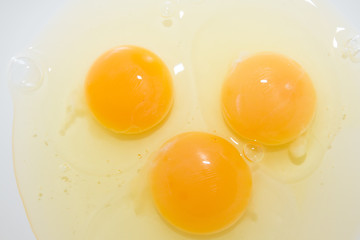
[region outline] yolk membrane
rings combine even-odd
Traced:
[[[178,135],[166,142],[161,148],[154,159],[150,175],[152,195],[158,210],[167,221],[177,228],[187,232],[198,234],[206,234],[218,232],[227,228],[237,221],[241,216],[248,204],[252,187],[252,177],[248,166],[242,158],[237,150],[231,143],[220,137],[211,134],[198,132],[191,132]]]
[[[226,122],[236,133],[245,138],[258,141],[267,145],[278,145],[288,143],[306,131],[314,116],[316,105],[316,93],[314,87],[310,78],[303,68],[298,63],[293,60],[281,55],[273,53],[260,53],[236,64],[234,68],[227,77],[224,83],[222,91],[222,110]]]
[[[161,122],[166,116],[170,110],[173,100],[172,78],[168,69],[161,59],[153,53],[143,48],[132,46],[119,46],[108,51],[98,58],[89,70],[85,83],[85,90],[87,102],[93,114],[100,123],[107,128],[119,133],[130,134],[140,133],[152,128]]]

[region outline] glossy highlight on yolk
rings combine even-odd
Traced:
[[[189,132],[175,136],[164,144],[155,157],[151,171],[151,188],[154,201],[163,218],[177,228],[190,233],[201,234],[208,234],[218,232],[229,227],[239,219],[247,206],[250,197],[252,186],[252,177],[248,166],[242,158],[237,150],[231,143],[220,137],[211,134],[199,132]]]
[[[160,58],[153,53],[146,49],[134,46],[119,46],[108,51],[98,58],[89,70],[85,83],[85,90],[87,102],[93,114],[100,123],[107,128],[119,133],[130,134],[134,134],[143,132],[159,124],[166,116],[170,110],[173,100],[172,78],[170,73],[166,66]]]
[[[306,130],[314,117],[316,105],[316,93],[314,87],[310,78],[303,68],[295,61],[282,55],[273,53],[261,53],[250,57],[238,63],[230,73],[224,83],[222,91],[222,109],[225,120],[232,129],[241,136],[248,139],[255,140],[268,145],[278,145],[287,143],[299,136]]]

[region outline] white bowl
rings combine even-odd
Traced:
[[[1,115],[0,134],[0,240],[35,240],[26,216],[17,188],[13,169],[11,145],[12,117],[12,108],[11,99],[7,84],[7,68],[10,58],[23,50],[31,41],[44,27],[48,21],[68,0],[34,0],[30,1],[22,0],[5,0],[0,3],[0,30],[1,34],[0,43],[0,108]],[[360,30],[360,0],[328,0],[348,22],[356,28]],[[360,240],[360,231],[358,238]]]

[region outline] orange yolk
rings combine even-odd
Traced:
[[[295,139],[307,129],[314,116],[316,105],[316,95],[314,87],[310,78],[303,68],[295,61],[284,56],[272,53],[261,53],[253,56],[237,64],[227,78],[223,86],[222,93],[222,109],[225,120],[232,129],[241,136],[248,139],[255,140],[268,145],[276,145],[283,144]]]
[[[170,72],[160,58],[153,53],[143,48],[132,46],[121,46],[108,51],[98,58],[89,70],[85,84],[86,99],[91,110],[98,121],[104,126],[116,132],[130,134],[141,133],[153,127],[161,122],[166,116],[170,110],[173,99],[172,80]]]
[[[206,133],[194,132],[177,135],[163,145],[154,160],[154,164],[151,170],[151,186],[153,198],[158,210],[164,218],[174,226],[184,231],[197,234],[206,234],[218,232],[230,226],[240,218],[245,209],[248,204],[252,187],[252,178],[249,168],[236,149],[232,144],[220,137]]]

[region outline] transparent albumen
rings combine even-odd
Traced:
[[[33,231],[39,240],[157,239],[353,239],[360,222],[360,191],[357,185],[360,180],[358,157],[360,150],[352,148],[360,132],[359,90],[360,64],[359,51],[360,47],[359,34],[335,16],[330,8],[320,1],[298,0],[221,1],[217,0],[121,1],[90,1],[79,0],[71,2],[27,51],[11,60],[9,74],[15,108],[14,125],[14,159],[18,185]],[[166,224],[153,205],[147,182],[148,161],[163,143],[176,135],[188,131],[202,131],[218,135],[230,141],[248,161],[253,177],[252,197],[244,216],[228,230],[208,236],[200,236],[184,233]],[[315,117],[308,130],[290,144],[269,147],[238,136],[225,124],[221,111],[220,90],[226,75],[233,64],[264,50],[286,55],[299,63],[311,77],[317,93],[317,108]],[[84,78],[95,59],[110,48],[126,44],[144,47],[156,53],[171,70],[174,88],[174,105],[168,117],[158,126],[144,134],[127,136],[113,133],[99,125],[92,116],[86,104],[83,89]]]

